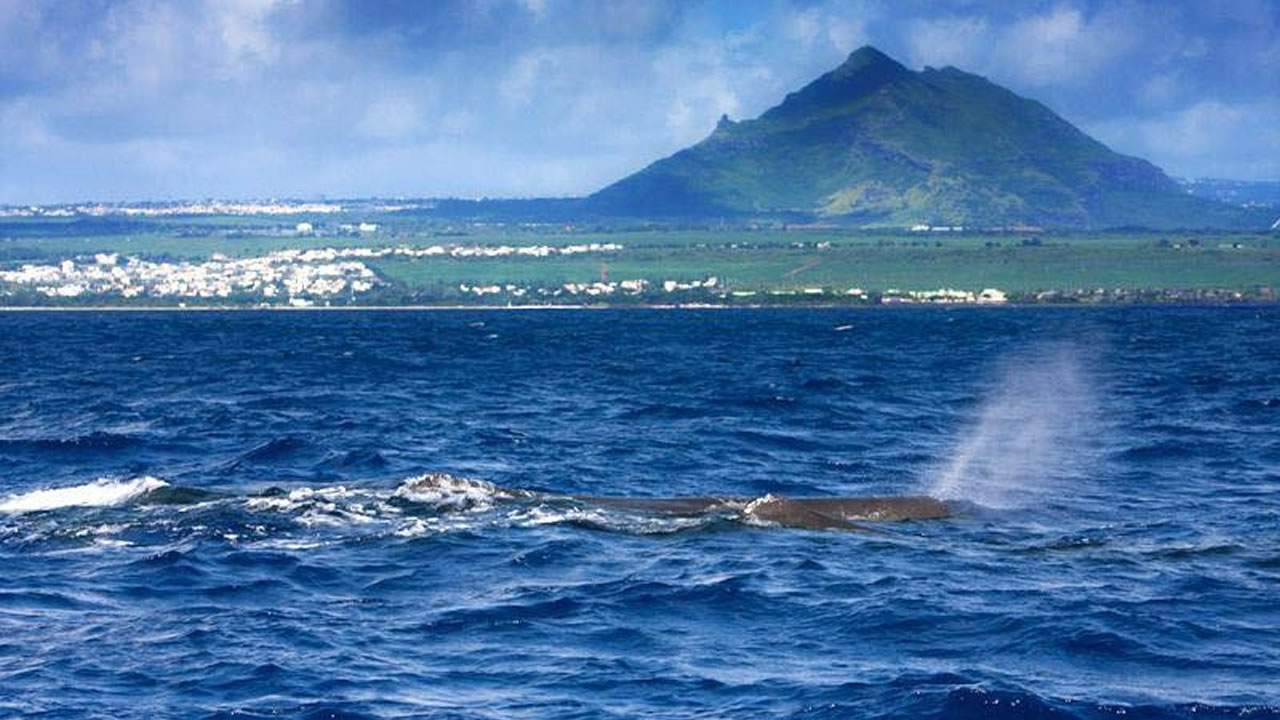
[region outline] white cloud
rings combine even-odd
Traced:
[[[822,27],[822,18],[819,8],[811,7],[804,10],[791,13],[784,19],[783,26],[784,35],[791,41],[799,44],[803,47],[808,48],[814,44],[820,35]]]
[[[1280,76],[1280,33],[1277,33],[1252,60],[1258,73],[1265,73],[1267,77],[1273,77]],[[1276,24],[1280,31],[1280,20]]]
[[[189,21],[178,13],[175,6],[159,3],[137,3],[114,6],[107,15],[102,40],[102,52],[109,63],[120,70],[123,84],[149,92],[157,92],[163,88],[184,81],[187,65],[183,56],[195,48],[184,33]]]
[[[1136,41],[1136,33],[1144,30],[1144,18],[1134,18],[1125,7],[1104,8],[1088,18],[1082,11],[1069,5],[1060,5],[1047,13],[1023,18],[1004,29],[995,46],[1002,67],[1010,68],[1014,76],[1033,86],[1061,86],[1084,85],[1096,82],[1099,72],[1110,65]]]
[[[678,146],[702,139],[711,131],[716,120],[722,115],[738,117],[743,105],[735,88],[750,84],[746,76],[758,72],[758,68],[737,68],[727,62],[722,50],[712,45],[674,47],[660,53],[652,65],[654,88],[671,99],[667,105],[664,120],[669,139]]]
[[[527,10],[540,19],[546,15],[547,7],[547,0],[519,0],[520,4]]]
[[[508,70],[499,84],[499,92],[508,103],[518,106],[528,105],[533,99],[542,74],[552,68],[555,61],[551,53],[543,50],[535,50],[519,57]]]
[[[1208,42],[1202,37],[1194,37],[1184,43],[1178,53],[1181,58],[1186,59],[1197,59],[1205,57],[1209,51]]]
[[[1019,23],[1020,27],[1015,27],[1015,31],[1028,33],[1032,40],[1046,45],[1055,46],[1067,45],[1079,39],[1084,25],[1081,12],[1075,8],[1060,6],[1047,15],[1033,17]]]
[[[1079,53],[1084,22],[1080,11],[1072,8],[1059,7],[1047,15],[1032,17],[1014,24],[1007,34],[1013,50],[1021,59],[1018,73],[1034,84],[1042,85],[1070,81],[1072,74],[1081,73]]]
[[[57,139],[49,130],[42,111],[30,101],[22,99],[0,105],[0,155],[6,155],[11,158],[18,153],[31,154],[55,143]]]
[[[826,24],[827,30],[826,34],[828,41],[835,50],[842,54],[848,54],[867,42],[866,29],[863,23],[852,19],[835,17],[828,20]]]
[[[1140,126],[1147,145],[1160,154],[1185,157],[1205,154],[1220,149],[1224,140],[1241,131],[1252,117],[1248,109],[1215,101],[1205,101],[1155,120],[1144,122]]]
[[[176,3],[165,0],[0,0],[0,202],[20,202],[38,192],[70,199],[115,193],[130,197],[255,193],[532,194],[586,192],[706,136],[721,113],[750,119],[839,62],[856,46],[870,42],[912,66],[953,64],[1044,102],[1124,152],[1145,156],[1181,174],[1277,175],[1276,121],[1280,114],[1280,16],[1273,0],[1170,4],[1157,0],[920,1],[874,0],[767,0],[757,3],[682,3],[672,0],[456,0],[388,5],[370,26],[356,27],[370,15],[360,0],[192,0]]]
[[[1150,118],[1124,117],[1091,126],[1087,129],[1114,148],[1150,159],[1171,174],[1179,176],[1204,176],[1243,179],[1280,179],[1280,126],[1274,120],[1280,116],[1280,97],[1256,102],[1228,103],[1217,100],[1207,100]]]
[[[576,8],[577,12],[584,13],[590,17],[589,27],[606,36],[618,38],[633,37],[644,37],[656,32],[670,20],[670,16],[679,7],[679,3],[668,3],[655,0],[640,1],[636,0],[594,0]]]
[[[442,116],[439,122],[439,128],[442,135],[449,137],[460,137],[470,133],[475,123],[475,117],[472,113],[465,110],[453,110]]]
[[[781,28],[783,37],[800,47],[804,52],[832,50],[841,55],[847,54],[868,41],[867,23],[873,16],[862,3],[839,3],[829,6],[821,5],[788,11],[782,19]]]
[[[399,140],[418,134],[423,130],[422,116],[417,103],[413,98],[403,95],[391,95],[378,98],[369,104],[355,127],[356,133],[365,138],[382,141]]]
[[[992,46],[989,25],[985,19],[976,17],[957,17],[940,19],[918,20],[910,25],[907,39],[910,49],[910,62],[916,66],[930,65],[939,67],[949,65],[973,69],[985,64],[983,56],[990,52]]]
[[[209,17],[209,22],[221,42],[220,69],[224,76],[233,77],[242,75],[253,70],[257,63],[269,64],[278,57],[280,50],[278,43],[267,26],[266,19],[285,0],[205,0],[204,10]]]
[[[1140,89],[1140,95],[1143,101],[1149,105],[1161,106],[1167,104],[1176,98],[1179,90],[1179,78],[1176,72],[1154,74]]]

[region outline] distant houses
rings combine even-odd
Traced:
[[[546,257],[587,253],[610,253],[623,249],[616,243],[587,243],[569,245],[499,246],[435,245],[427,247],[287,249],[256,257],[232,258],[216,252],[205,262],[157,262],[134,257],[124,259],[117,253],[99,253],[84,259],[65,259],[55,264],[24,264],[13,270],[0,270],[0,284],[20,288],[48,298],[85,298],[97,297],[228,300],[253,298],[291,306],[306,306],[317,300],[354,299],[384,282],[364,261],[386,257],[419,258],[445,256],[456,258]],[[603,295],[620,290],[636,295],[648,287],[645,280],[573,286],[572,294]],[[508,292],[514,297],[522,297],[526,291],[513,285],[481,284],[461,286],[462,292],[483,296]],[[303,235],[314,230],[310,222],[299,222],[294,231]]]
[[[620,243],[581,243],[568,245],[446,245],[382,247],[332,247],[281,250],[261,256],[237,258],[214,252],[206,261],[155,261],[108,252],[61,260],[54,264],[24,264],[14,269],[0,271],[0,297],[19,292],[54,299],[122,298],[127,300],[166,299],[237,302],[258,301],[266,304],[301,307],[319,303],[350,303],[388,282],[367,263],[381,259],[411,261],[422,259],[456,260],[521,258],[527,259],[622,251]],[[429,301],[460,297],[491,302],[601,301],[615,298],[632,302],[688,303],[692,302],[749,303],[764,295],[772,302],[1003,304],[1009,300],[1004,292],[991,287],[979,291],[955,289],[868,291],[860,287],[834,288],[824,285],[756,287],[737,285],[717,276],[609,280],[603,269],[599,281],[572,281],[549,284],[471,280],[435,290]],[[486,269],[500,266],[477,263],[475,275],[484,276]],[[312,224],[300,221],[294,230],[305,233]]]
[[[909,231],[915,233],[933,232],[937,233],[942,232],[950,232],[961,233],[967,229],[963,226],[954,226],[921,224],[917,224],[910,227]]]
[[[987,288],[977,292],[947,288],[939,289],[922,291],[891,289],[885,292],[881,297],[881,303],[886,304],[917,303],[940,304],[1003,304],[1008,301],[1007,294],[996,288]]]

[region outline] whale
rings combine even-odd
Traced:
[[[731,495],[659,497],[600,495],[567,495],[504,487],[485,481],[457,477],[435,471],[415,478],[402,488],[413,495],[436,497],[448,492],[459,498],[464,506],[477,494],[493,499],[575,504],[631,512],[683,516],[725,515],[765,525],[799,528],[873,531],[865,522],[881,523],[940,519],[951,516],[949,505],[938,499],[925,495],[786,497],[774,494],[759,496],[741,496]]]
[[[686,497],[571,496],[575,500],[595,506],[630,511],[692,516],[734,511],[744,517],[783,527],[818,529],[868,530],[860,521],[889,522],[940,519],[951,516],[951,511],[945,503],[933,497],[920,495],[902,496],[787,497],[772,494],[759,497],[728,496]]]
[[[393,504],[427,505],[437,512],[455,512],[486,508],[496,504],[517,505],[544,504],[560,507],[605,509],[631,513],[736,520],[749,525],[882,532],[886,523],[940,519],[952,516],[952,505],[926,495],[837,496],[789,497],[773,494],[760,495],[652,496],[569,494],[501,486],[488,481],[434,471],[407,479],[385,497]],[[291,490],[273,485],[245,494],[205,488],[174,486],[152,478],[143,478],[146,482],[125,483],[122,488],[131,492],[124,500],[143,505],[189,505],[240,498],[257,499],[291,498]],[[38,497],[43,503],[66,496],[68,505],[86,504],[76,499],[83,493],[41,490],[27,495],[11,497],[7,503],[0,497],[0,511],[26,511],[25,504]],[[122,501],[113,496],[107,500],[112,503]],[[100,490],[101,482],[88,487]],[[43,504],[29,509],[48,509]]]

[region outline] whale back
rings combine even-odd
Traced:
[[[683,515],[698,515],[720,511],[735,511],[752,518],[788,527],[820,529],[864,529],[851,521],[900,521],[944,518],[950,514],[946,505],[937,499],[926,496],[878,496],[856,497],[790,498],[772,495],[757,498],[739,497],[645,497],[579,496],[577,500],[601,507],[633,511]]]
[[[880,521],[896,521],[947,518],[951,512],[941,500],[927,496],[872,496],[867,497],[808,498],[789,499],[787,502],[800,505],[811,511],[850,519]]]
[[[936,499],[923,496],[881,497],[798,498],[792,499],[768,495],[749,503],[743,512],[748,516],[787,527],[814,529],[837,529],[870,530],[852,521],[898,521],[942,518],[949,514],[945,505]]]
[[[588,504],[597,507],[636,512],[694,516],[722,513],[788,527],[823,529],[869,530],[854,521],[877,521],[881,522],[945,518],[951,514],[942,501],[926,496],[813,497],[789,498],[770,494],[760,497],[730,496],[643,497],[631,496],[556,496],[525,490],[501,487],[485,481],[454,477],[446,473],[428,473],[415,479],[397,491],[398,495],[412,499],[427,498],[434,502],[465,508],[479,501],[506,500],[516,501],[546,499]]]

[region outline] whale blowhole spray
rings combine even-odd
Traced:
[[[1072,479],[1083,477],[1088,458],[1086,436],[1095,423],[1094,387],[1076,346],[1069,343],[1045,343],[1010,357],[998,365],[995,385],[980,406],[976,418],[936,474],[929,494],[944,500],[965,500],[990,508],[1015,508],[1042,501]]]

